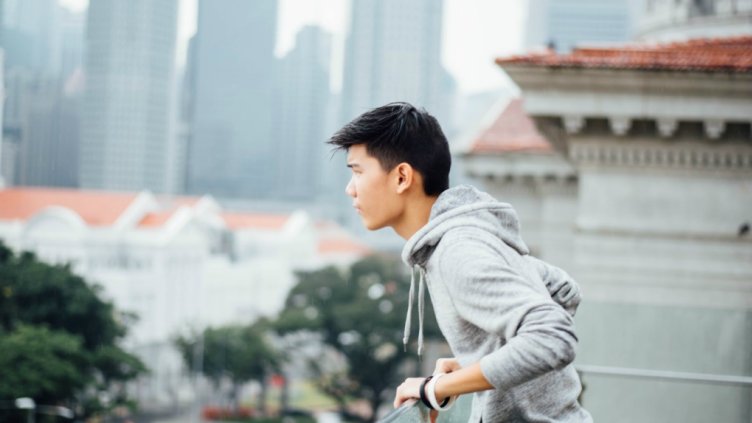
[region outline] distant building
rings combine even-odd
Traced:
[[[356,242],[345,230],[330,222],[314,222],[304,211],[287,214],[229,212],[209,197],[158,197],[149,192],[123,193],[25,188],[0,190],[0,238],[15,251],[32,250],[46,263],[71,263],[73,271],[104,288],[103,295],[113,301],[118,310],[137,313],[126,342],[126,348],[140,355],[153,373],[139,383],[140,404],[147,409],[173,405],[166,393],[182,391],[187,385],[180,358],[170,342],[173,336],[187,330],[232,323],[249,323],[262,316],[272,317],[281,310],[288,292],[295,282],[294,270],[317,268],[326,265],[345,266],[369,253],[369,249]]]
[[[191,135],[187,159],[187,192],[198,195],[209,194],[221,198],[267,198],[274,194],[276,172],[280,165],[275,158],[276,144],[273,135],[275,57],[273,53],[276,36],[277,2],[273,0],[201,0],[198,6],[198,22],[193,49],[194,56],[190,62],[193,86]]]
[[[16,157],[15,151],[12,150],[13,145],[7,144],[3,134],[4,130],[4,101],[6,94],[4,80],[5,82],[4,71],[4,50],[0,47],[0,81],[4,81],[0,86],[0,98],[4,99],[0,103],[0,189],[4,188],[12,178],[12,174],[9,170],[16,161]],[[0,23],[2,16],[2,0],[0,0]]]
[[[294,48],[281,59],[276,77],[277,85],[275,103],[277,105],[274,118],[277,170],[275,198],[312,201],[318,199],[323,190],[323,166],[326,166],[327,148],[325,142],[334,130],[329,123],[328,115],[333,99],[330,89],[331,36],[318,27],[307,26],[298,32]]]
[[[173,139],[171,119],[175,72],[175,53],[177,18],[177,0],[131,0],[124,2],[113,0],[91,0],[89,4],[86,38],[86,88],[82,117],[82,138],[79,151],[79,181],[82,188],[133,191],[146,189],[160,193],[169,191],[168,157]]]
[[[78,163],[80,92],[75,88],[68,92],[57,79],[45,78],[31,78],[28,73],[16,70],[9,72],[6,80],[15,110],[9,114],[8,127],[8,138],[18,146],[13,177],[9,182],[14,185],[31,186],[74,187],[78,185]],[[70,82],[74,85],[77,75],[72,75]]]
[[[58,75],[61,70],[61,50],[63,41],[62,32],[62,10],[58,4],[57,0],[2,0],[2,21],[3,33],[2,37],[3,47],[6,51],[6,69],[21,68],[29,70],[34,76],[49,77]]]
[[[525,116],[518,102],[500,108],[467,147],[467,171],[483,179],[487,188],[502,200],[508,200],[520,210],[523,237],[530,242],[534,252],[569,271],[581,285],[584,299],[577,316],[579,344],[576,364],[583,371],[584,403],[597,421],[627,422],[655,420],[748,422],[750,418],[749,398],[752,386],[731,381],[752,376],[752,339],[748,323],[752,317],[752,243],[749,233],[752,205],[752,36],[659,44],[635,44],[616,47],[575,49],[571,54],[532,54],[496,60],[523,92]]]
[[[525,42],[526,49],[535,49],[543,47],[551,47],[560,52],[567,52],[580,44],[615,43],[627,41],[632,37],[634,15],[636,11],[634,6],[640,2],[622,0],[529,0],[528,9]]]
[[[60,32],[61,36],[60,65],[60,70],[58,74],[63,80],[69,79],[75,72],[80,71],[83,66],[84,60],[84,47],[86,20],[86,12],[73,12],[65,8],[61,8],[61,27]]]
[[[451,122],[450,113],[454,100],[454,81],[441,64],[441,54],[443,2],[431,0],[353,0],[351,7],[350,29],[346,45],[344,79],[342,93],[342,123],[348,121],[371,108],[395,101],[406,101],[420,107],[424,107],[442,122]]]
[[[637,26],[636,38],[643,41],[675,41],[701,37],[725,37],[752,34],[752,0],[646,0],[643,4],[640,19]]]
[[[11,0],[3,2],[3,47],[11,53],[4,72],[4,121],[3,130],[5,137],[1,149],[6,151],[2,172],[8,185],[22,185],[76,187],[78,183],[79,116],[82,86],[81,56],[84,33],[83,15],[60,7],[56,1],[42,0],[19,1]]]
[[[460,141],[455,152],[467,176],[481,183],[486,190],[497,199],[512,204],[520,217],[523,238],[534,255],[568,269],[573,265],[572,247],[573,237],[572,223],[576,216],[577,172],[564,153],[558,150],[537,130],[534,122],[525,112],[522,98],[501,98],[497,104],[488,111],[484,120],[468,138]]]

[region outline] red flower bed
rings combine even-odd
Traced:
[[[229,420],[239,418],[248,418],[253,417],[253,410],[248,407],[240,407],[237,409],[225,407],[211,406],[205,406],[202,410],[202,419],[207,421],[218,420]]]

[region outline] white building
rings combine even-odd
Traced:
[[[181,391],[186,385],[180,359],[171,345],[171,338],[186,331],[231,323],[249,323],[262,316],[273,317],[283,306],[288,291],[295,283],[294,270],[313,268],[329,264],[346,265],[369,252],[334,224],[313,222],[304,211],[287,215],[236,213],[224,211],[211,197],[158,197],[148,192],[130,193],[37,189],[0,189],[0,238],[16,251],[27,250],[35,252],[42,260],[52,263],[71,263],[73,271],[102,286],[104,298],[112,300],[118,310],[136,313],[138,319],[131,324],[125,347],[141,356],[153,374],[140,383],[138,391],[143,407],[167,405],[187,394]]]
[[[726,37],[752,34],[752,0],[646,0],[643,4],[641,14],[636,33],[636,39],[643,41],[673,41],[684,40],[701,37]]]
[[[565,152],[558,150],[542,135],[538,132],[533,121],[524,111],[522,99],[503,97],[488,111],[484,120],[473,133],[460,140],[454,152],[459,158],[468,177],[482,181],[485,189],[496,198],[512,204],[520,216],[523,236],[532,254],[568,269],[572,262],[571,246],[573,233],[571,223],[576,215],[577,172],[566,156]]]
[[[550,52],[498,59],[498,63],[522,89],[525,108],[548,143],[548,149],[530,132],[518,115],[516,126],[488,124],[480,130],[466,157],[469,172],[484,178],[488,189],[503,200],[507,199],[521,211],[522,233],[539,255],[567,269],[581,284],[585,297],[577,317],[580,342],[576,364],[583,372],[584,404],[597,421],[621,422],[650,421],[704,422],[709,421],[748,422],[752,416],[749,406],[752,393],[752,333],[749,324],[752,314],[752,238],[749,234],[752,210],[752,36],[666,44],[577,49],[567,56]],[[515,104],[511,104],[498,114],[501,122]]]

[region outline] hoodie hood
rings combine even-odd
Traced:
[[[430,213],[429,222],[409,239],[402,250],[402,260],[412,268],[416,266],[424,267],[436,246],[446,232],[457,227],[473,227],[480,228],[499,238],[522,255],[529,255],[529,250],[520,235],[520,225],[516,212],[510,204],[497,201],[490,195],[471,186],[461,185],[449,189],[440,194],[433,206]]]
[[[488,194],[466,185],[462,185],[448,189],[440,194],[431,210],[428,223],[411,237],[404,246],[401,259],[411,268],[411,277],[408,307],[403,339],[405,350],[409,341],[415,292],[415,271],[419,273],[418,311],[419,323],[418,346],[418,356],[422,355],[423,347],[423,324],[425,304],[425,265],[444,234],[455,227],[473,227],[480,228],[499,238],[522,255],[526,255],[530,252],[519,234],[520,228],[518,217],[511,205],[498,201]]]

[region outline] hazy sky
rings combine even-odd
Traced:
[[[444,0],[444,26],[442,60],[444,64],[458,82],[460,90],[467,93],[498,87],[509,82],[493,62],[495,57],[520,52],[527,1],[497,0]],[[297,31],[304,25],[311,24],[322,26],[333,34],[335,46],[333,61],[335,66],[341,65],[345,33],[347,29],[349,12],[349,0],[280,0],[280,7],[276,55],[282,55],[291,48]],[[196,21],[196,0],[180,0],[180,19],[178,33],[178,61],[183,64],[187,41],[195,31]],[[59,0],[61,4],[80,11],[87,6],[88,0]]]

